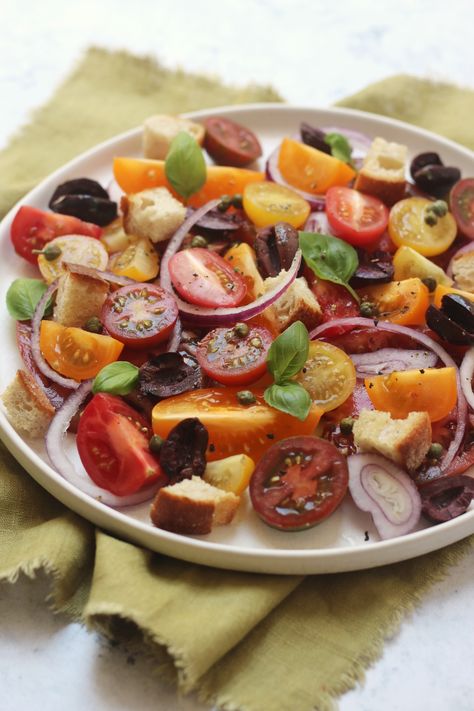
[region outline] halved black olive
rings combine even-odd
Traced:
[[[443,164],[438,154],[434,152],[426,152],[416,155],[411,162],[410,167],[410,173],[412,178],[415,179],[415,175],[418,171],[427,166],[437,165],[441,166]]]
[[[294,227],[288,223],[284,222],[278,222],[273,226],[264,228],[258,231],[255,241],[255,248],[258,264],[260,271],[264,277],[274,277],[278,275],[282,269],[288,270],[292,263],[295,255],[298,249],[298,233]]]
[[[361,250],[359,253],[359,264],[356,271],[350,281],[350,285],[354,288],[361,288],[373,284],[390,282],[393,278],[394,273],[394,269],[391,255],[386,252],[377,251],[370,254]]]
[[[474,344],[474,335],[468,332],[457,323],[448,317],[444,312],[430,304],[426,312],[426,322],[428,326],[444,340],[448,341],[454,344],[465,345]]]
[[[413,176],[417,186],[430,195],[440,198],[444,197],[455,183],[461,178],[461,173],[459,169],[455,167],[448,167],[441,165],[428,165],[417,171]]]
[[[206,465],[206,452],[208,444],[208,431],[198,418],[186,418],[173,428],[166,439],[162,444],[160,450],[160,464],[170,479],[170,483],[173,484],[195,475],[200,476],[204,473]]]
[[[447,294],[442,297],[441,307],[444,313],[452,320],[468,332],[474,336],[474,302],[467,298],[459,294]]]
[[[109,196],[106,190],[96,181],[89,178],[79,178],[67,181],[57,186],[49,202],[49,207],[59,198],[66,195],[86,195],[105,199],[109,200]]]
[[[60,197],[50,204],[50,208],[55,212],[76,217],[82,220],[102,226],[110,224],[117,216],[117,203],[105,198],[79,194],[68,194]]]
[[[321,130],[312,126],[305,122],[301,122],[300,127],[300,131],[302,142],[321,151],[330,155],[331,153],[331,148],[325,141],[325,133]]]
[[[138,389],[143,395],[152,396],[160,399],[169,397],[202,387],[203,383],[202,372],[195,358],[187,352],[175,353],[171,352],[158,355],[153,357],[140,368]]]
[[[419,489],[422,502],[422,513],[433,522],[438,523],[448,521],[464,513],[469,506],[474,495],[474,479],[465,475],[460,475],[456,476],[446,476],[432,481]]]

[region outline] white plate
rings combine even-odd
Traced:
[[[147,504],[117,511],[109,508],[78,491],[50,467],[42,443],[24,441],[9,424],[4,412],[0,410],[0,436],[13,454],[41,486],[71,509],[97,525],[123,538],[162,553],[185,560],[217,567],[256,572],[295,574],[338,572],[373,567],[414,557],[450,544],[474,532],[474,509],[450,522],[437,526],[420,526],[420,530],[402,537],[380,542],[369,515],[357,511],[348,497],[332,517],[321,525],[304,532],[284,533],[269,528],[258,519],[245,496],[235,521],[231,525],[218,528],[209,536],[185,537],[154,528],[149,522]],[[431,149],[439,152],[445,164],[459,166],[464,176],[474,175],[474,154],[461,146],[423,130],[390,119],[345,109],[318,110],[310,108],[263,104],[224,108],[194,113],[190,117],[200,119],[212,115],[228,116],[253,129],[262,141],[265,156],[275,147],[283,135],[294,134],[302,119],[317,126],[331,125],[349,128],[408,145],[411,155]],[[141,155],[141,129],[135,129],[102,144],[69,163],[46,179],[19,203],[45,208],[55,186],[66,179],[85,176],[94,178],[107,185],[111,179],[111,168],[113,157]],[[0,326],[4,341],[0,379],[0,391],[4,390],[21,363],[16,347],[14,323],[5,309],[5,293],[12,279],[18,276],[35,276],[34,270],[15,254],[10,244],[9,228],[18,204],[4,220],[0,228]]]

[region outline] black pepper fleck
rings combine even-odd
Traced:
[[[211,443],[209,446],[209,451],[211,452],[215,452],[215,445]]]
[[[365,531],[364,534],[364,541],[369,541],[370,539],[369,540],[369,535],[368,531]]]

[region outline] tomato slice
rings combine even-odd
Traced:
[[[282,221],[287,222],[297,229],[306,222],[310,212],[310,204],[296,192],[286,187],[270,181],[262,181],[247,185],[243,194],[243,207],[250,220],[258,227],[267,227]]]
[[[150,241],[146,238],[140,238],[134,243],[127,246],[124,250],[113,256],[110,262],[109,267],[112,272],[118,275],[127,277],[138,282],[145,282],[153,279],[158,275],[159,267],[159,260],[158,255]]]
[[[172,284],[181,297],[190,303],[208,307],[231,307],[236,306],[242,302],[246,293],[246,284],[241,275],[234,271],[231,265],[217,254],[203,248],[191,248],[175,253],[169,263],[169,268]]]
[[[92,333],[76,327],[66,327],[54,321],[42,320],[40,334],[40,349],[45,359],[52,368],[61,374],[79,381],[95,377],[102,368],[118,359],[123,348],[123,344],[109,336]]]
[[[248,329],[248,333],[240,337],[234,328],[217,328],[209,332],[199,344],[196,353],[196,357],[203,371],[210,377],[220,383],[227,385],[244,385],[255,381],[266,372],[266,360],[268,351],[273,340],[273,336],[266,328],[255,326]]]
[[[73,263],[100,270],[105,270],[108,263],[108,255],[106,249],[100,241],[87,236],[75,235],[64,236],[51,240],[47,246],[49,250],[57,247],[58,255],[55,259],[48,258],[44,255],[38,255],[37,260],[38,266],[43,277],[47,283],[51,283],[65,272],[64,262]]]
[[[303,368],[294,379],[309,392],[313,402],[325,412],[336,408],[344,402],[352,393],[356,384],[356,375],[355,368],[351,359],[343,350],[329,343],[317,340],[310,342],[308,358]]]
[[[307,274],[308,269],[305,273],[311,285],[311,289],[317,299],[322,311],[323,317],[323,322],[329,321],[341,318],[360,317],[360,309],[355,299],[348,291],[345,287],[331,282],[322,280],[315,278],[313,273]]]
[[[456,221],[449,212],[442,217],[437,218],[436,224],[432,225],[426,223],[425,218],[427,214],[427,209],[433,204],[430,200],[420,197],[412,197],[397,202],[390,211],[388,229],[392,241],[398,246],[409,246],[421,254],[428,257],[438,255],[447,250],[455,239],[457,231]]]
[[[204,140],[204,147],[212,159],[217,163],[238,167],[244,167],[258,158],[262,155],[262,148],[255,134],[249,129],[231,120],[221,117],[211,117],[204,121],[206,132]]]
[[[196,390],[163,400],[154,407],[152,414],[153,429],[155,433],[165,438],[174,426],[184,419],[190,417],[198,417],[209,433],[208,461],[212,461],[236,454],[244,453],[257,461],[273,442],[288,435],[307,434],[314,432],[323,411],[314,404],[304,422],[269,406],[265,403],[262,391],[253,390],[257,402],[252,405],[241,405],[237,397],[238,387],[227,387]]]
[[[129,495],[159,480],[162,487],[168,483],[168,478],[149,450],[149,440],[152,434],[146,420],[120,398],[104,393],[100,393],[95,395],[85,409],[79,421],[77,436],[77,446],[81,460],[90,478],[99,486],[119,496]]]
[[[101,319],[107,331],[120,342],[132,348],[144,348],[163,341],[169,337],[178,316],[178,310],[176,302],[172,295],[157,285],[140,283],[125,286],[109,294],[102,308]]]
[[[37,254],[32,250],[42,250],[48,242],[59,236],[73,234],[84,235],[96,238],[101,236],[102,230],[99,226],[86,222],[74,217],[45,211],[29,206],[21,206],[16,214],[11,226],[10,236],[15,250],[18,254],[34,265],[37,265]]]
[[[418,277],[364,288],[358,290],[361,301],[373,303],[377,310],[377,318],[401,325],[423,325],[425,321],[425,316],[429,303],[429,290]]]
[[[396,371],[388,375],[375,376],[364,380],[365,386],[371,401],[376,409],[390,412],[394,418],[406,418],[411,411],[426,411],[433,423],[447,416],[457,403],[457,390],[456,369],[452,367],[400,371]]]
[[[326,519],[340,504],[347,490],[348,482],[348,473],[346,457],[338,451],[335,446],[323,439],[312,436],[300,436],[285,439],[273,445],[262,458],[258,464],[251,478],[249,488],[252,505],[257,513],[264,522],[273,527],[284,530],[300,530],[309,528]]]
[[[389,211],[382,201],[373,196],[364,194],[348,187],[336,186],[328,189],[326,196],[326,210],[329,223],[334,234],[353,245],[361,247],[371,243],[382,235],[388,224]]]
[[[332,186],[337,185],[347,185],[355,176],[355,170],[344,162],[313,147],[285,137],[280,148],[278,166],[285,180],[294,187],[312,194],[323,194]]]
[[[449,199],[451,211],[459,229],[465,236],[472,240],[474,239],[474,178],[466,178],[457,182],[451,190]]]

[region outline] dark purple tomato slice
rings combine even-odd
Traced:
[[[344,497],[348,486],[348,471],[346,458],[334,445],[323,439],[313,436],[299,436],[285,439],[275,444],[266,452],[257,465],[250,481],[250,497],[255,511],[265,523],[280,530],[297,531],[312,527],[329,517],[339,505]]]
[[[457,182],[453,187],[450,193],[450,208],[459,229],[469,239],[474,240],[474,178],[466,178]]]
[[[255,134],[249,129],[231,120],[220,117],[211,117],[204,122],[206,132],[204,142],[204,147],[212,159],[219,164],[239,167],[243,167],[251,163],[262,155],[262,148]]]

